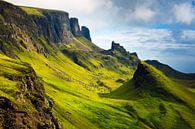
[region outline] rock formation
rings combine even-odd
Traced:
[[[89,30],[86,26],[82,26],[81,28],[81,32],[82,36],[83,36],[90,41],[91,41],[90,31]]]
[[[83,36],[81,34],[80,27],[78,21],[78,19],[76,18],[70,18],[70,25],[72,34],[76,37]]]
[[[115,43],[115,41],[112,41],[111,50],[116,50],[122,53],[127,54],[128,53],[124,48],[122,45],[121,47],[119,43]]]

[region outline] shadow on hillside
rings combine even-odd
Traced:
[[[100,93],[99,96],[103,98],[117,99],[124,100],[131,100],[136,99],[136,94],[134,86],[134,83],[132,79],[130,80],[129,81],[125,83],[121,86],[115,90],[114,90],[109,93]]]

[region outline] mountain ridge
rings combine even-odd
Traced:
[[[168,65],[158,62],[160,61],[152,60],[147,60],[144,62],[148,62],[147,63],[152,65],[161,71],[167,76],[171,78],[175,81],[179,83],[183,83],[182,84],[187,86],[188,87],[195,87],[194,83],[195,77],[195,73],[183,73],[174,69]]]

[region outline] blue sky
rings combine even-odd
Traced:
[[[85,25],[89,27],[91,31],[92,39],[94,43],[105,49],[110,49],[111,41],[114,40],[122,45],[131,52],[137,52],[139,57],[142,59],[155,59],[167,64],[168,64],[178,70],[185,72],[195,72],[195,0],[5,0],[15,4],[52,9],[63,10],[69,12],[71,17],[78,17],[81,25]]]

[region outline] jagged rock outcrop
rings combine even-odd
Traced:
[[[125,50],[123,46],[119,46],[121,45],[119,43],[115,43],[115,41],[112,41],[111,48],[111,49],[103,51],[104,54],[106,54],[116,57],[119,61],[120,62],[127,65],[127,66],[129,65],[135,67],[133,68],[137,68],[137,66],[140,61],[137,55],[138,54],[134,52],[132,53],[131,53]]]
[[[111,48],[112,51],[116,50],[124,54],[128,54],[129,52],[126,51],[122,45],[121,47],[119,43],[115,43],[115,41],[112,41]]]
[[[77,18],[70,18],[70,25],[72,34],[76,37],[82,36],[80,29],[79,23]]]
[[[81,28],[81,32],[82,36],[83,36],[90,41],[92,41],[91,38],[90,34],[90,30],[85,26],[82,26]]]

